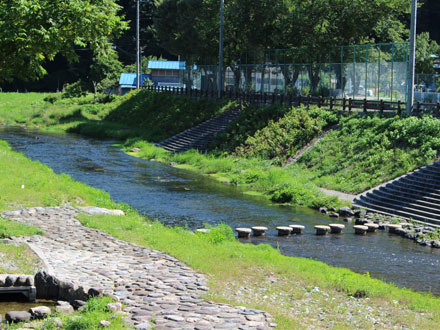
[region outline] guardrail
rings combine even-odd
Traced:
[[[319,107],[324,107],[330,110],[355,111],[369,112],[376,111],[382,114],[386,112],[401,115],[406,113],[406,104],[401,101],[372,100],[366,99],[339,98],[316,96],[298,96],[290,94],[272,93],[239,92],[237,91],[222,91],[221,98],[235,100],[244,103],[256,104],[261,106],[274,104],[298,106],[301,104],[306,106],[315,105]],[[189,88],[177,87],[153,86],[147,86],[143,88],[155,92],[164,92],[191,97],[196,99],[205,98],[218,99],[217,90],[201,90]],[[412,114],[418,116],[425,114],[429,114],[440,117],[440,102],[436,103],[426,103],[416,102],[413,109]]]

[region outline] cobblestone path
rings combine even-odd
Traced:
[[[197,273],[178,260],[166,254],[122,241],[98,230],[85,227],[76,219],[79,209],[72,207],[51,207],[49,208],[32,208],[3,212],[2,216],[19,222],[36,226],[43,230],[45,235],[22,238],[37,254],[44,262],[47,272],[62,281],[69,282],[88,288],[101,288],[105,294],[116,296],[127,307],[123,310],[129,314],[136,328],[141,329],[150,329],[152,323],[155,330],[168,329],[242,329],[271,329],[274,325],[270,316],[263,311],[210,302],[199,297],[207,290],[204,275]]]

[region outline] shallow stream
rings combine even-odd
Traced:
[[[313,226],[319,224],[329,224],[329,218],[307,208],[279,206],[269,203],[266,199],[242,194],[238,188],[220,183],[198,174],[174,168],[160,163],[140,160],[125,154],[112,145],[112,142],[88,139],[72,135],[55,135],[3,126],[0,130],[0,139],[8,141],[14,150],[22,152],[28,157],[46,164],[58,173],[66,173],[77,180],[109,192],[113,200],[129,204],[143,214],[151,218],[156,218],[169,225],[186,226],[191,229],[203,227],[205,223],[214,224],[225,223],[233,227],[263,225],[269,227],[267,237],[247,240],[252,244],[267,243],[279,248],[282,253],[286,255],[316,259],[335,266],[349,268],[357,272],[364,273],[368,272],[370,276],[420,291],[429,291],[440,295],[440,251],[415,244],[413,241],[381,232],[365,236],[355,236],[350,224],[346,224],[345,235],[314,236]],[[277,237],[275,227],[299,222],[305,226],[305,235],[283,238]]]

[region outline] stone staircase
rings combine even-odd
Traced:
[[[239,108],[237,107],[204,122],[198,125],[184,131],[161,142],[156,145],[172,152],[183,152],[192,149],[196,149],[200,151],[206,151],[209,146],[215,139],[218,134],[226,130],[230,123],[238,117],[239,113]]]
[[[365,208],[372,211],[389,215],[397,215],[408,219],[412,219],[419,222],[428,223],[440,227],[440,162],[435,162],[396,179],[361,194],[354,200],[354,205]]]

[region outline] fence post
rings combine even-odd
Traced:
[[[384,102],[382,98],[380,101],[380,114],[383,115],[384,109]]]
[[[312,102],[312,98],[310,93],[307,98],[307,108],[309,109]]]
[[[417,103],[416,115],[419,116],[420,116],[421,108],[421,104],[419,100]]]
[[[263,104],[266,105],[267,96],[265,92],[263,94]]]
[[[274,103],[275,105],[275,94],[273,91],[271,101],[272,106]]]
[[[330,97],[330,103],[329,104],[330,110],[333,110],[334,100],[334,98],[332,97]]]
[[[346,98],[344,97],[342,101],[343,101],[342,105],[343,107],[343,111],[347,110],[346,109]]]
[[[349,112],[353,111],[352,110],[352,98],[349,98],[348,103]]]
[[[398,100],[397,107],[397,111],[399,116],[400,116],[402,112],[401,105],[401,100]]]
[[[363,112],[366,113],[367,111],[367,100],[365,97],[363,100]]]

